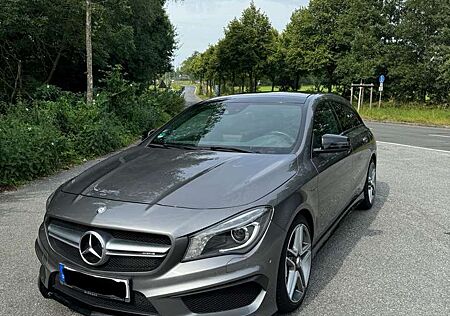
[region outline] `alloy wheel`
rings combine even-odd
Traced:
[[[368,178],[368,195],[369,201],[372,205],[375,196],[376,186],[376,168],[374,163],[372,162],[369,169]]]
[[[311,240],[309,231],[307,226],[303,224],[298,224],[292,232],[287,247],[285,266],[285,280],[288,297],[294,303],[299,302],[303,297],[307,287],[310,275],[312,258],[311,251]]]

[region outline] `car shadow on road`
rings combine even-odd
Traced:
[[[384,231],[371,229],[371,225],[378,215],[389,195],[390,191],[389,183],[381,182],[377,182],[377,196],[374,205],[371,210],[353,210],[344,218],[334,232],[318,252],[313,261],[313,268],[311,276],[309,289],[302,305],[298,310],[288,315],[292,316],[297,315],[302,315],[302,311],[308,307],[335,276],[339,271],[348,255],[352,252],[353,248],[364,238],[368,238],[382,234]]]

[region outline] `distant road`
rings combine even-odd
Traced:
[[[367,124],[369,128],[371,128],[375,135],[377,141],[382,142],[400,144],[410,146],[422,147],[437,150],[450,151],[450,128],[445,128],[425,127],[401,124],[369,122]]]
[[[201,98],[198,97],[195,92],[196,91],[196,87],[194,86],[185,86],[184,94],[185,102],[186,100],[186,105],[187,107],[199,102],[202,101]]]

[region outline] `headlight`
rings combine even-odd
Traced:
[[[266,231],[272,217],[273,210],[272,207],[261,207],[249,210],[244,212],[204,230],[190,237],[188,249],[183,260],[190,260],[232,253],[243,253],[247,252],[259,241]]]

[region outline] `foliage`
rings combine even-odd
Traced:
[[[143,86],[124,79],[120,67],[116,67],[105,73],[104,88],[99,91],[95,103],[87,106],[82,95],[63,91],[51,85],[38,88],[35,96],[39,96],[40,100],[22,102],[5,105],[5,114],[0,115],[0,186],[18,184],[24,181],[48,174],[72,163],[116,150],[133,142],[144,131],[158,126],[180,111],[184,106],[184,100],[174,92],[151,91]]]
[[[50,126],[39,124],[29,124],[16,117],[0,118],[0,185],[8,185],[15,184],[20,180],[30,180],[36,177],[42,176],[51,172],[70,161],[72,152],[70,144],[54,126]]]
[[[400,101],[431,103],[450,103],[450,1],[410,0],[310,0],[309,4],[294,11],[284,31],[279,35],[270,25],[270,21],[252,2],[239,19],[233,19],[225,29],[223,38],[204,52],[197,52],[183,63],[182,72],[200,81],[202,87],[205,80],[207,86],[220,85],[224,88],[231,85],[233,93],[236,85],[241,86],[240,92],[256,90],[257,81],[271,80],[274,90],[276,85],[282,90],[299,90],[302,83],[313,84],[318,92],[325,87],[328,92],[337,91],[348,97],[351,83],[361,82],[378,84],[378,76],[382,74],[386,76],[384,95]]]
[[[211,94],[213,83],[218,84],[222,89],[226,88],[225,84],[228,79],[233,90],[235,85],[238,84],[243,92],[245,86],[248,91],[255,91],[259,79],[268,75],[269,57],[276,48],[276,40],[278,36],[276,30],[272,27],[267,15],[257,8],[252,1],[250,6],[244,10],[239,19],[234,19],[230,22],[225,30],[225,37],[216,44],[209,47],[205,52],[201,53],[196,52],[183,63],[181,69],[194,78],[201,81],[201,87],[206,80],[208,90]]]
[[[31,100],[35,90],[43,84],[51,84],[70,91],[85,91],[85,42],[84,37],[85,1],[71,0],[3,0],[0,15],[0,100],[13,103],[21,98]],[[174,28],[170,22],[164,8],[165,0],[109,0],[107,1],[93,1],[93,11],[92,16],[93,26],[94,78],[101,79],[109,65],[120,64],[129,74],[130,79],[139,83],[143,83],[153,80],[171,68],[171,59],[176,45]]]

